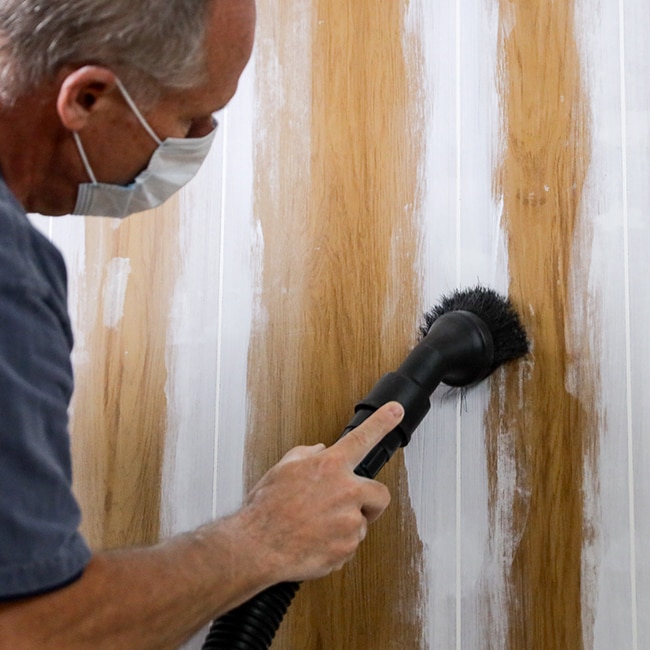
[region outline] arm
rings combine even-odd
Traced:
[[[82,577],[71,585],[40,596],[0,604],[0,649],[20,650],[51,646],[60,650],[129,648],[160,650],[176,648],[210,620],[235,607],[272,584],[285,581],[300,581],[320,577],[343,566],[353,555],[365,535],[368,524],[378,518],[390,501],[387,489],[382,484],[354,475],[353,470],[367,452],[401,420],[403,409],[393,403],[382,408],[351,433],[327,449],[322,445],[294,448],[259,481],[237,513],[149,548],[99,553],[92,558]]]

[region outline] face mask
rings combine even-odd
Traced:
[[[169,198],[194,177],[207,155],[216,133],[216,126],[208,135],[198,138],[169,138],[161,141],[144,118],[120,81],[116,79],[117,85],[127,103],[145,129],[158,145],[149,162],[147,168],[138,175],[133,182],[126,186],[97,182],[77,132],[72,133],[86,171],[92,182],[79,184],[76,204],[72,214],[101,216],[123,218],[131,214],[154,208],[160,205]]]

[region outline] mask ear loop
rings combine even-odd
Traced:
[[[120,80],[116,76],[115,81],[117,86],[129,107],[136,116],[143,127],[156,143],[159,146],[163,143],[145,119],[135,103]]]
[[[78,151],[87,174],[91,180],[93,184],[98,184],[98,183],[81,142],[80,138],[77,132],[73,130],[72,134],[77,147]]]

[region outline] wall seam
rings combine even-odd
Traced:
[[[630,549],[630,580],[631,602],[632,650],[638,650],[638,620],[637,607],[635,518],[634,479],[634,447],[632,413],[631,341],[630,273],[629,266],[629,218],[627,164],[628,149],[627,144],[627,94],[626,71],[625,26],[625,0],[618,0],[619,16],[619,45],[621,124],[621,173],[622,177],[623,255],[625,322],[626,339],[625,344],[626,401],[628,484],[628,500]]]

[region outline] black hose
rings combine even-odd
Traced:
[[[203,650],[266,650],[270,646],[282,620],[295,594],[299,588],[299,582],[286,582],[273,585],[250,600],[213,622],[203,646]]]
[[[430,396],[441,381],[453,386],[465,386],[481,380],[491,371],[494,358],[494,344],[491,331],[485,323],[472,312],[457,310],[438,316],[428,332],[396,371],[383,376],[364,399],[356,405],[354,416],[343,432],[342,437],[359,425],[386,402],[394,400],[400,402],[406,413],[399,426],[388,434],[362,461],[355,470],[358,475],[373,478],[399,448],[409,443],[412,434],[430,408]],[[202,650],[267,650],[299,586],[294,582],[274,585],[213,622]]]

